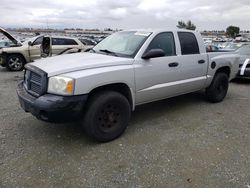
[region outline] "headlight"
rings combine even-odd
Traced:
[[[60,76],[57,76],[49,78],[48,89],[48,93],[63,95],[73,95],[74,90],[74,86],[75,82],[74,79],[66,77]]]

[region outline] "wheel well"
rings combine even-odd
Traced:
[[[231,73],[230,67],[226,66],[224,67],[222,67],[217,70],[216,73],[221,72],[227,74],[228,77],[230,77],[230,73]]]
[[[118,92],[122,94],[122,95],[126,97],[129,102],[131,106],[132,109],[133,107],[133,102],[132,95],[130,89],[126,84],[122,83],[114,83],[116,84],[112,84],[101,86],[92,90],[89,94],[89,97],[93,96],[94,94],[98,92],[105,91],[109,90]]]
[[[12,55],[18,55],[22,57],[25,62],[26,65],[27,62],[24,56],[22,55],[24,54],[18,53],[6,53],[4,54],[6,57],[6,62],[8,58],[8,57]]]

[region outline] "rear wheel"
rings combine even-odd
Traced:
[[[92,138],[98,141],[105,142],[113,140],[121,135],[125,130],[129,122],[130,117],[131,113],[131,108],[129,103],[126,97],[121,94],[117,92],[111,91],[104,91],[93,96],[90,100],[84,118],[83,122],[83,127],[87,134]]]
[[[215,103],[223,101],[227,93],[229,85],[229,79],[227,74],[220,72],[218,74],[217,72],[210,86],[206,89],[206,93],[207,99],[211,102]]]
[[[25,62],[24,58],[20,55],[16,54],[12,55],[11,55],[7,57],[7,59],[6,66],[8,70],[13,71],[20,71],[24,69]]]

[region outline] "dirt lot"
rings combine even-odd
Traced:
[[[0,187],[108,187],[215,187],[250,187],[250,82],[235,82],[230,85],[229,93],[225,101],[219,104],[211,104],[205,101],[202,93],[195,93],[138,107],[134,113],[129,127],[122,137],[112,142],[103,144],[94,142],[85,135],[77,123],[56,125],[43,122],[26,113],[20,108],[15,91],[16,84],[22,77],[23,72],[11,73],[0,67],[0,182]]]

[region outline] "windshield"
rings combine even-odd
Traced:
[[[28,45],[28,42],[34,42],[36,38],[37,40],[38,37],[37,36],[35,37],[28,38],[21,44],[26,45]]]
[[[15,44],[3,34],[1,33],[0,33],[0,48],[9,47],[13,45]]]
[[[250,55],[250,46],[243,46],[245,47],[241,47],[241,48],[237,50],[237,53],[241,55]]]
[[[148,32],[147,32],[125,31],[127,32],[120,32],[113,34],[102,41],[93,48],[93,52],[99,53],[117,56],[124,57],[134,57],[142,45],[151,33],[149,32]]]

